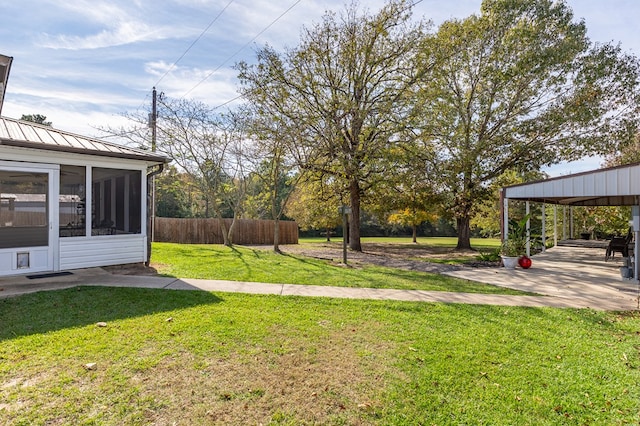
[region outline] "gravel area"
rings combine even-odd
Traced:
[[[440,248],[417,246],[415,248],[404,245],[374,244],[364,244],[362,252],[347,250],[347,261],[349,265],[356,266],[364,264],[369,264],[407,270],[436,273],[443,273],[467,268],[488,267],[499,267],[501,262],[488,262],[475,260],[478,253],[474,251],[464,252],[457,252],[449,248]],[[283,253],[294,254],[341,263],[343,258],[342,245],[326,243],[324,244],[311,244],[283,245],[279,247]],[[469,257],[469,262],[459,265],[453,265],[433,262],[428,259],[449,258],[456,258],[459,257]],[[272,249],[268,245],[254,248]]]

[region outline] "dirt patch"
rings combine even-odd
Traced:
[[[138,379],[144,394],[155,399],[160,409],[147,412],[148,420],[156,424],[169,424],[172,419],[181,419],[180,424],[273,424],[370,424],[365,420],[373,410],[381,408],[376,403],[375,389],[384,389],[383,379],[387,372],[381,370],[384,363],[376,361],[374,356],[364,356],[357,333],[343,330],[333,330],[320,342],[302,338],[293,343],[274,330],[272,342],[218,358],[199,359],[190,353],[165,359],[152,373]],[[387,348],[376,348],[375,352],[378,356]]]
[[[147,266],[143,263],[133,263],[131,264],[124,264],[120,265],[106,266],[102,267],[102,269],[112,274],[117,275],[140,275],[153,276],[159,274],[156,268],[152,266]]]
[[[348,250],[347,256],[349,265],[356,266],[367,264],[401,269],[435,273],[442,273],[472,267],[500,267],[500,262],[481,261],[477,259],[479,253],[475,251],[457,251],[452,248],[418,246],[406,245],[381,244],[372,243],[364,245],[362,253]],[[293,254],[340,263],[343,255],[342,247],[336,244],[322,243],[318,244],[285,245],[280,247],[283,253]],[[452,264],[433,262],[445,259],[464,259],[464,264]]]

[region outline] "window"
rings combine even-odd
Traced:
[[[85,191],[86,181],[86,167],[61,165],[60,170],[60,184],[59,209],[60,237],[82,236],[86,236],[86,195]]]
[[[48,226],[48,174],[29,172],[0,170],[0,248],[31,247],[48,246],[49,231]]]
[[[92,168],[92,235],[141,234],[142,204],[141,200],[142,188],[141,172],[132,170]]]

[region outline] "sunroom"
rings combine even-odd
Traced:
[[[159,155],[69,133],[33,123],[0,117],[0,276],[49,272],[91,267],[143,262],[147,260],[148,178],[161,170],[167,159]]]

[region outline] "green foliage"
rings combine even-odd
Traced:
[[[495,262],[499,261],[500,259],[501,248],[497,248],[487,252],[481,252],[478,256],[478,260],[484,261]]]
[[[483,237],[491,238],[500,236],[502,231],[500,228],[500,214],[502,206],[500,204],[500,191],[503,187],[522,183],[544,179],[546,177],[542,172],[535,171],[520,173],[514,170],[508,170],[491,182],[488,188],[489,196],[485,199],[481,199],[476,202],[475,213],[470,223],[476,232]],[[513,213],[512,207],[510,207],[510,214]],[[516,202],[515,205],[519,207]]]
[[[52,127],[52,122],[46,120],[47,117],[43,115],[39,114],[33,114],[25,115],[23,114],[20,119],[20,120],[32,122],[38,124],[49,127]]]
[[[508,238],[501,246],[501,253],[505,256],[514,257],[518,257],[526,253],[526,240],[518,238]]]
[[[527,215],[520,220],[510,219],[508,225],[508,235],[506,240],[501,244],[501,253],[506,256],[513,257],[518,257],[525,254],[527,242],[532,242],[531,240],[530,231],[527,230],[527,224],[530,219],[531,215]]]
[[[450,20],[441,25],[424,57],[425,64],[433,64],[432,71],[422,83],[420,93],[423,100],[416,115],[425,118],[422,126],[423,144],[432,156],[433,170],[448,199],[444,206],[458,221],[460,239],[468,238],[468,219],[474,216],[479,203],[492,197],[491,184],[508,170],[529,171],[563,160],[577,159],[588,153],[608,152],[616,143],[630,139],[629,129],[637,129],[638,60],[610,45],[590,45],[584,23],[574,21],[572,12],[564,1],[538,0],[485,0],[480,13],[461,20]]]
[[[640,163],[640,133],[636,133],[633,139],[626,142],[617,150],[612,150],[609,155],[605,164],[608,167],[637,163]]]
[[[311,176],[299,183],[293,192],[288,207],[287,205],[286,214],[294,219],[302,230],[318,229],[327,231],[336,227],[342,224],[342,219],[337,210],[342,204],[340,195],[342,191],[340,186],[332,179]]]
[[[155,177],[156,211],[156,215],[162,217],[177,218],[194,217],[194,212],[193,205],[194,189],[192,183],[188,180],[188,176],[179,173],[175,167],[169,166],[164,172]]]

